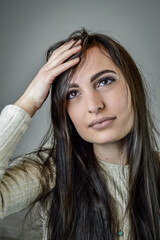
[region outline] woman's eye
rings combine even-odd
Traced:
[[[99,87],[111,84],[114,80],[115,82],[115,79],[111,77],[105,77],[101,79],[98,81],[98,87]]]
[[[75,91],[70,91],[67,96],[67,99],[72,99],[78,96],[79,94],[79,92],[74,90]]]

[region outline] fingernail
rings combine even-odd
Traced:
[[[78,57],[73,60],[78,61],[81,59]]]
[[[73,39],[68,42],[71,43],[75,42],[75,40]]]

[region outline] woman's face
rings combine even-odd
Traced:
[[[115,143],[125,137],[132,129],[134,115],[132,106],[130,90],[121,72],[111,59],[109,54],[104,55],[99,48],[95,46],[87,50],[86,58],[84,63],[75,74],[71,80],[68,95],[67,111],[79,135],[86,141],[95,144]]]

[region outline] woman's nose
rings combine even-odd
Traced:
[[[90,93],[89,93],[87,97],[88,112],[90,113],[94,113],[96,114],[100,112],[104,109],[104,105],[105,106],[103,101],[102,100],[102,96],[101,98],[100,94],[95,91],[94,91]]]

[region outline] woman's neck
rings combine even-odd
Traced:
[[[99,144],[93,144],[93,147],[95,155],[99,160],[108,162],[109,163],[117,164],[121,165],[125,165],[127,161],[127,157],[125,144],[124,144],[121,142],[114,142],[116,143]]]

